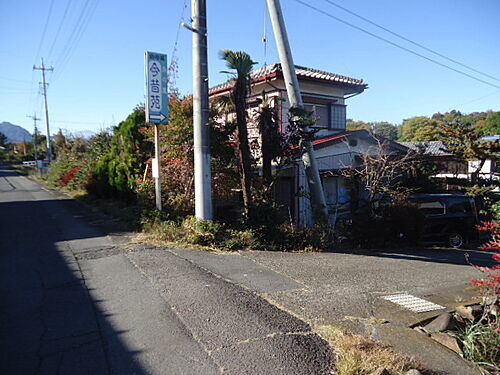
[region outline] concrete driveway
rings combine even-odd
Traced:
[[[176,254],[221,277],[251,290],[283,309],[314,325],[335,325],[374,338],[392,346],[400,352],[417,357],[432,369],[444,374],[477,374],[477,372],[456,354],[410,328],[414,324],[460,305],[478,300],[476,294],[469,286],[469,279],[481,277],[481,273],[469,264],[484,265],[491,264],[491,254],[484,251],[447,249],[424,249],[393,251],[365,251],[318,253],[291,253],[256,251],[244,251],[237,253],[214,253],[192,250],[168,249]],[[389,302],[381,297],[401,293],[406,293],[439,305],[442,309],[429,312],[417,313],[395,303]]]

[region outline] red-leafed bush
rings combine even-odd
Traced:
[[[67,186],[75,177],[77,174],[82,168],[82,166],[77,166],[68,171],[62,178],[60,182],[60,185],[63,187]]]
[[[473,320],[467,320],[464,328],[458,332],[458,338],[461,340],[464,357],[479,366],[482,374],[493,375],[499,374],[500,352],[500,321],[499,316],[500,276],[500,266],[498,263],[500,260],[500,225],[496,222],[483,222],[477,229],[481,231],[487,231],[491,235],[491,239],[479,248],[483,249],[493,251],[492,258],[498,264],[491,266],[473,266],[478,270],[485,274],[484,278],[471,280],[472,285],[477,288],[482,298],[482,314],[477,318]]]
[[[489,267],[485,266],[473,266],[478,270],[484,273],[485,277],[481,279],[472,279],[471,282],[473,285],[481,290],[483,295],[487,296],[490,300],[494,300],[494,304],[498,305],[500,294],[500,224],[497,222],[491,222],[483,221],[477,228],[478,230],[488,232],[492,238],[480,247],[481,249],[493,251],[492,258],[497,264]]]

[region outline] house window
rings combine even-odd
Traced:
[[[332,119],[331,124],[331,128],[334,129],[340,129],[345,130],[346,128],[346,106],[344,105],[333,104],[332,106],[331,104],[331,117]]]
[[[308,111],[313,112],[313,116],[316,118],[316,122],[315,127],[326,128],[330,128],[330,104],[313,104],[305,103],[304,108]]]

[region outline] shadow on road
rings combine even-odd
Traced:
[[[485,250],[467,249],[428,248],[410,249],[387,249],[350,251],[346,250],[333,250],[332,252],[336,253],[355,254],[373,257],[418,261],[434,263],[439,263],[461,265],[491,266],[495,264],[492,258],[493,252]]]
[[[82,210],[75,209],[74,202],[61,200],[34,200],[20,189],[17,193],[0,193],[0,353],[0,374],[109,374],[113,372],[111,362],[119,362],[122,369],[126,368],[129,374],[147,375],[147,372],[135,357],[139,352],[132,350],[121,338],[122,332],[116,329],[100,306],[103,301],[97,300],[86,286],[80,267],[69,245],[74,244],[76,248],[86,252],[84,247],[104,235],[100,232],[78,220],[86,215]],[[3,170],[0,177],[8,176],[10,172]]]

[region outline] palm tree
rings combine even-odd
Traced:
[[[252,185],[251,156],[248,139],[247,118],[247,98],[251,89],[251,80],[250,73],[254,64],[256,64],[247,53],[241,51],[221,50],[220,55],[221,59],[225,60],[227,68],[235,71],[232,72],[224,72],[234,75],[234,86],[231,92],[231,97],[235,106],[238,140],[238,154],[240,167],[245,213],[248,214],[252,204],[251,185]]]

